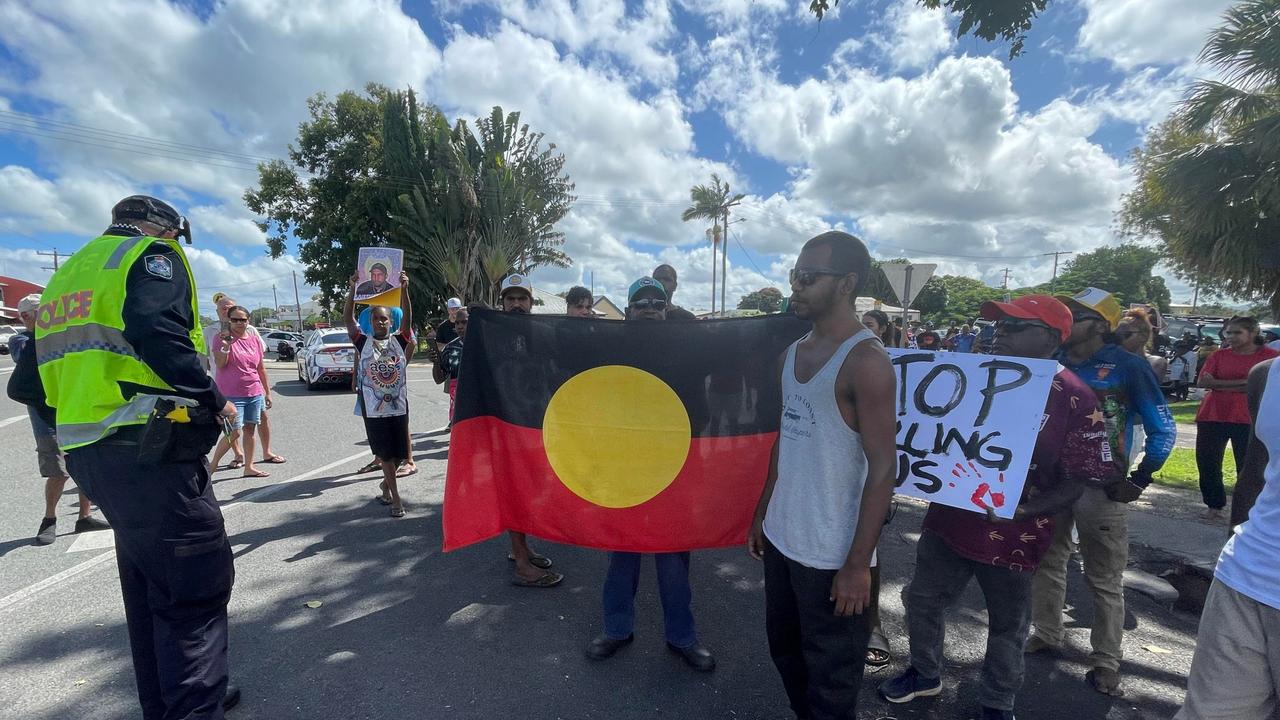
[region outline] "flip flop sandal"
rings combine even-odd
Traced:
[[[381,504],[385,506],[389,506],[393,503],[391,499],[383,495],[376,495],[375,498]]]
[[[401,506],[391,506],[390,513],[390,517],[395,518],[401,518],[405,517],[405,509]]]
[[[238,469],[244,467],[244,460],[234,460],[226,466],[226,469]]]
[[[891,652],[887,639],[880,628],[874,628],[870,636],[866,652],[865,666],[875,671],[886,667],[891,662]]]
[[[536,553],[532,553],[530,559],[530,564],[537,568],[545,570],[552,567],[552,561],[547,557]],[[511,553],[507,556],[509,561],[514,562],[515,558]]]
[[[270,464],[283,464],[287,462],[287,461],[283,456],[273,455],[268,458],[264,458],[262,462]]]
[[[396,478],[403,478],[417,473],[419,469],[415,466],[402,465],[397,468],[396,473]]]
[[[356,471],[356,474],[364,474],[378,470],[381,468],[380,462],[375,459],[375,460],[369,463]]]
[[[254,473],[246,473],[241,476],[244,478],[265,478],[270,477],[270,473],[263,471],[259,470]]]
[[[514,577],[511,581],[512,584],[519,587],[542,588],[548,588],[553,587],[563,582],[564,576],[558,573],[547,571],[534,580],[527,580],[518,576]]]

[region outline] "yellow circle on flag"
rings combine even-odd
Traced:
[[[544,447],[553,470],[567,488],[586,501],[608,508],[629,508],[649,501],[672,483],[684,465],[691,445],[691,427],[687,412],[675,391],[656,376],[633,367],[613,365],[594,368],[576,375],[559,388],[549,402],[543,422]]]

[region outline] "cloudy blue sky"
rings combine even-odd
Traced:
[[[248,305],[270,304],[273,282],[284,292],[299,264],[290,256],[273,261],[241,198],[258,159],[283,155],[313,93],[359,88],[369,81],[414,89],[452,117],[476,118],[496,104],[515,111],[564,151],[580,200],[562,224],[574,267],[538,272],[534,282],[553,292],[593,278],[598,292],[620,295],[628,282],[665,260],[681,271],[680,303],[697,309],[709,306],[711,257],[703,226],[678,220],[692,186],[718,173],[747,196],[730,239],[729,295],[782,283],[803,239],[833,226],[864,236],[877,257],[907,256],[997,284],[1006,266],[1019,286],[1049,279],[1052,251],[1082,251],[1114,242],[1113,215],[1133,180],[1126,156],[1181,96],[1187,82],[1208,72],[1194,62],[1205,37],[1229,2],[1220,0],[1055,0],[1030,33],[1023,57],[1009,61],[1006,46],[955,36],[953,18],[908,0],[846,0],[820,24],[807,11],[808,0],[438,0],[227,0],[222,2],[146,0],[0,1],[0,273],[41,280],[49,275],[37,250],[71,251],[103,229],[112,203],[140,191],[168,199],[192,218],[198,241],[191,254],[204,302],[215,288],[231,292]],[[165,143],[163,151],[127,152],[139,137]],[[1175,302],[1189,300],[1190,289],[1170,276]]]

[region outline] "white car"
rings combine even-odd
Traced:
[[[279,352],[280,343],[284,342],[289,344],[293,349],[295,353],[300,349],[304,342],[301,334],[286,331],[274,330],[260,334],[264,341],[269,352]]]
[[[298,352],[296,359],[299,380],[305,383],[308,390],[313,390],[323,383],[341,382],[349,387],[353,377],[355,360],[355,348],[345,330],[321,329],[312,332]]]
[[[10,325],[0,325],[0,355],[7,355],[9,352],[9,342],[17,333],[21,328]]]

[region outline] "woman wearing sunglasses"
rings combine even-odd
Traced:
[[[248,332],[250,313],[245,307],[236,305],[227,310],[228,331],[220,335],[213,345],[213,356],[215,368],[215,381],[219,389],[238,410],[232,436],[220,439],[213,456],[212,467],[217,468],[222,457],[243,434],[244,477],[266,478],[270,474],[255,467],[255,435],[264,407],[269,409],[272,404],[265,368],[263,344],[257,336]]]

